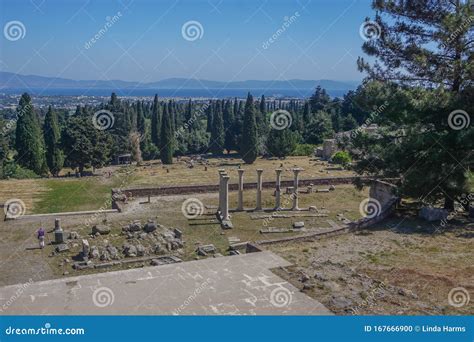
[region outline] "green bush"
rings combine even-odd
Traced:
[[[4,179],[9,178],[22,179],[35,178],[39,178],[39,177],[36,173],[31,170],[22,167],[13,161],[6,161],[3,165],[0,170],[0,177]]]
[[[336,152],[332,157],[332,162],[338,164],[340,164],[344,166],[348,165],[352,160],[348,152],[344,151],[338,151],[340,152]]]
[[[310,144],[297,144],[295,149],[294,150],[291,154],[293,156],[313,156],[315,151],[316,145]]]

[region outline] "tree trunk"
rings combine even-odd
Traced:
[[[446,209],[450,211],[453,211],[454,209],[454,200],[451,198],[447,196],[445,198],[444,205],[444,209]]]

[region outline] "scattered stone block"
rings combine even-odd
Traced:
[[[233,244],[238,243],[241,241],[240,238],[236,237],[228,237],[228,240],[229,244]]]
[[[295,229],[300,229],[305,227],[303,226],[305,226],[303,221],[297,221],[299,222],[295,222],[294,221],[293,226]]]
[[[149,220],[144,226],[144,230],[145,232],[150,233],[156,230],[157,229],[157,225],[155,221],[151,220]]]
[[[331,191],[328,189],[317,189],[317,192],[320,193],[327,193]]]
[[[109,245],[106,247],[106,251],[108,252],[110,258],[114,260],[119,259],[119,255],[118,250],[117,248],[111,245]]]
[[[316,206],[309,206],[309,211],[312,212],[317,212],[318,210]]]
[[[98,259],[100,258],[100,254],[99,250],[97,246],[92,246],[90,250],[89,257],[92,259]]]
[[[123,252],[126,257],[136,257],[137,255],[137,248],[133,245],[126,244],[125,246],[124,244]]]
[[[330,185],[329,188],[330,191],[334,191],[336,189],[334,185]]]
[[[293,194],[294,192],[294,187],[287,187],[286,190],[286,194]]]
[[[68,245],[63,243],[64,244],[60,244],[56,247],[56,251],[59,253],[67,251],[69,251],[69,247]]]
[[[222,220],[221,224],[221,228],[224,229],[232,229],[233,227],[233,225],[231,221],[229,220]]]
[[[173,230],[175,238],[178,239],[182,239],[182,235],[183,235],[182,231],[180,229],[174,228]]]
[[[136,246],[137,254],[137,256],[144,256],[146,251],[144,246],[140,244]]]
[[[79,234],[77,232],[73,231],[69,233],[69,239],[77,239],[79,238]]]
[[[197,254],[203,256],[207,256],[210,252],[210,254],[214,254],[216,251],[216,249],[214,245],[212,244],[208,244],[210,245],[202,245],[197,248]]]
[[[449,213],[446,209],[427,207],[422,207],[419,213],[419,217],[430,222],[435,221],[439,221],[448,219],[447,218]]]
[[[82,256],[84,260],[88,260],[89,255],[90,251],[90,246],[88,240],[84,239],[82,241]]]
[[[109,234],[111,230],[110,227],[109,227],[105,225],[100,224],[98,225],[94,225],[92,229],[92,235],[97,235],[97,234],[101,235],[105,235]]]
[[[240,255],[241,253],[240,251],[236,250],[231,250],[229,253],[229,255],[232,255],[230,256],[235,255]]]

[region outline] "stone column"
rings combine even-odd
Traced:
[[[239,211],[243,211],[244,210],[243,205],[243,189],[244,191],[243,182],[243,176],[244,170],[242,169],[238,169],[239,182],[238,187],[239,185],[238,192],[238,206],[237,210]]]
[[[218,207],[217,211],[222,213],[223,192],[223,184],[222,177],[225,173],[225,169],[218,169],[219,175],[219,194]]]
[[[298,206],[298,199],[299,195],[298,190],[299,172],[304,170],[300,168],[295,168],[294,170],[293,168],[294,176],[294,180],[293,199],[293,203],[292,210],[300,210]]]
[[[258,211],[262,210],[262,177],[263,169],[257,169],[257,190],[256,209],[254,210]]]
[[[275,201],[275,210],[280,210],[281,208],[281,175],[282,169],[277,169],[275,170],[276,174],[276,182]]]
[[[61,223],[60,225],[61,220],[59,218],[55,218],[55,226],[54,230],[61,230]]]
[[[228,221],[230,220],[229,213],[229,209],[228,190],[228,185],[230,178],[227,174],[222,176],[223,188],[223,194],[222,213],[222,221]]]

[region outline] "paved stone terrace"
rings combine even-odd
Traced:
[[[330,311],[317,301],[307,296],[290,284],[270,271],[272,268],[289,266],[287,261],[269,251],[241,255],[215,258],[169,265],[66,278],[0,288],[0,307],[2,315],[157,315],[331,315]]]

